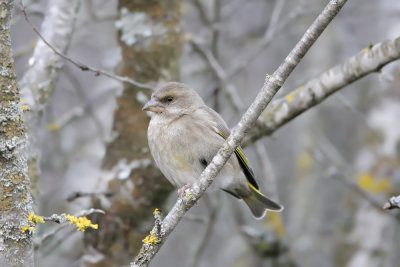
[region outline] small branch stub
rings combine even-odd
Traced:
[[[393,197],[390,198],[389,202],[386,202],[383,206],[382,208],[386,210],[395,209],[400,209],[400,194],[399,196]]]

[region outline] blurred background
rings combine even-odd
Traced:
[[[244,205],[229,195],[219,192],[209,192],[186,215],[152,262],[152,266],[219,266],[223,267],[256,266],[338,266],[359,267],[398,266],[400,259],[400,220],[397,211],[383,211],[380,207],[392,196],[400,194],[400,64],[395,62],[341,90],[273,133],[247,146],[245,150],[255,172],[262,191],[281,202],[286,208],[281,214],[268,214],[264,220],[256,221]],[[153,224],[153,210],[158,207],[166,214],[177,198],[176,192],[154,165],[147,147],[148,115],[140,110],[152,91],[78,68],[54,55],[40,40],[24,17],[19,4],[15,2],[12,33],[12,40],[17,72],[24,101],[31,107],[24,118],[30,128],[30,172],[37,214],[48,216],[54,213],[76,213],[91,208],[103,209],[106,213],[88,216],[99,225],[99,229],[79,232],[72,228],[50,223],[42,224],[35,238],[37,266],[129,266]],[[208,105],[218,111],[232,128],[263,86],[265,75],[273,73],[328,1],[314,0],[131,0],[110,1],[104,0],[25,0],[26,13],[48,42],[75,61],[153,86],[169,81],[181,81],[196,89]],[[283,97],[303,84],[372,44],[399,37],[400,31],[400,2],[395,0],[353,0],[348,2],[291,75],[275,98]]]

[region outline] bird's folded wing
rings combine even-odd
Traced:
[[[248,161],[243,151],[240,146],[235,149],[235,153],[241,167],[242,168],[247,179],[249,184],[253,186],[254,188],[259,189],[259,187],[255,179],[255,176],[253,171],[250,166]],[[219,114],[210,108],[207,107],[206,111],[211,116],[213,120],[216,124],[216,129],[215,129],[218,135],[220,136],[225,140],[227,139],[230,134],[230,131],[224,120],[221,118]]]

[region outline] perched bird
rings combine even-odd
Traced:
[[[204,169],[211,161],[223,144],[226,138],[230,135],[230,131],[226,123],[218,113],[206,105],[196,91],[184,84],[175,82],[169,82],[155,91],[150,99],[142,109],[154,113],[150,121],[148,129],[148,141],[151,153],[157,165],[166,178],[175,186],[186,188],[196,181]],[[239,199],[243,200],[256,218],[262,218],[267,210],[274,211],[283,211],[283,206],[268,198],[260,192],[252,170],[241,148],[238,147],[213,182],[212,186],[221,189]]]

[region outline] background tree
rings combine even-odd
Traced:
[[[32,210],[32,200],[30,192],[27,163],[26,142],[27,138],[24,124],[22,118],[22,107],[20,99],[20,94],[14,69],[14,60],[11,46],[10,27],[12,4],[13,1],[0,1],[0,70],[0,118],[1,122],[0,129],[0,266],[33,266],[33,249],[32,236],[29,231],[22,231],[22,227],[28,223],[25,219]]]

